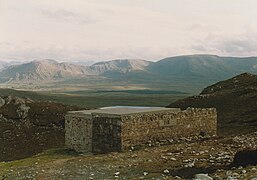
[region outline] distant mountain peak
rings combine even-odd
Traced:
[[[48,63],[53,64],[57,64],[59,63],[55,60],[51,59],[45,59],[41,60],[35,60],[30,63]]]
[[[139,59],[113,59],[115,60],[105,61],[98,62],[92,65],[106,64],[115,63],[117,64],[122,63],[144,63],[142,62],[146,63],[150,63],[150,62],[145,60]]]
[[[90,73],[87,67],[66,63],[59,63],[54,60],[47,59],[43,60],[37,60],[27,63],[19,65],[11,66],[4,70],[0,72],[1,81],[4,82],[20,82],[27,83],[45,81],[53,81],[63,79],[65,78],[82,77],[89,75]]]
[[[113,71],[123,73],[134,71],[143,70],[153,62],[139,59],[115,59],[117,60],[105,61],[96,63],[89,67],[101,74],[107,72]]]

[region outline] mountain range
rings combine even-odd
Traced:
[[[84,76],[88,74],[88,67],[73,64],[65,63],[58,63],[57,61],[51,60],[42,60],[40,61],[34,61],[27,63],[22,64],[20,65],[16,65],[10,66],[4,69],[0,72],[1,80],[1,82],[33,82],[46,81],[59,80],[64,78],[68,78],[80,76]]]
[[[55,81],[67,79],[72,78],[85,78],[91,75],[102,75],[106,73],[122,73],[124,74],[129,72],[138,71],[143,71],[148,65],[152,63],[152,62],[141,60],[115,60],[106,62],[102,62],[96,63],[90,66],[85,66],[76,64],[68,63],[59,63],[54,60],[47,59],[38,61],[38,60],[18,65],[13,65],[3,69],[0,73],[1,82],[28,82],[51,81],[55,80]]]
[[[257,57],[247,57],[243,58],[235,57],[221,57],[214,55],[191,55],[187,56],[180,56],[167,58],[154,62],[136,59],[128,59],[107,61],[99,62],[89,66],[85,66],[71,63],[59,63],[54,60],[48,60],[34,61],[18,65],[13,65],[3,69],[0,73],[0,83],[37,83],[57,81],[65,81],[75,79],[86,79],[94,76],[107,78],[114,81],[128,81],[134,84],[158,84],[162,83],[163,88],[167,84],[174,84],[174,87],[182,88],[191,87],[199,90],[205,86],[234,76],[244,72],[257,73]]]
[[[5,61],[0,61],[0,71],[3,69],[8,67],[14,65],[22,64],[24,62],[16,61],[7,62]]]

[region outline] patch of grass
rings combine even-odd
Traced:
[[[65,149],[51,149],[46,151],[45,151],[29,158],[14,161],[6,162],[0,162],[0,177],[5,175],[6,173],[14,171],[16,168],[31,167],[48,163],[49,162],[60,159],[67,159],[69,158],[79,156],[77,155],[79,154],[74,151],[69,150]]]

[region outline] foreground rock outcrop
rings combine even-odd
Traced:
[[[46,101],[42,102],[34,101],[30,99],[10,96],[0,97],[0,161],[13,160],[25,157],[30,156],[41,151],[45,149],[57,147],[62,147],[64,143],[64,116],[68,110],[78,110],[78,107],[69,106]]]

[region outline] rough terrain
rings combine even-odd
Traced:
[[[0,176],[3,179],[188,179],[192,178],[197,174],[209,174],[204,176],[215,179],[249,179],[257,177],[257,166],[240,166],[240,162],[235,168],[231,163],[236,152],[243,149],[252,149],[257,148],[257,132],[254,133],[224,138],[212,137],[213,138],[195,137],[191,139],[184,138],[179,140],[173,141],[161,142],[158,144],[153,144],[149,142],[148,147],[143,147],[137,150],[132,150],[120,153],[113,153],[101,155],[80,155],[61,149],[48,151],[30,158],[12,162],[0,163]]]
[[[43,150],[50,148],[58,147],[62,147],[64,143],[64,116],[68,110],[76,110],[80,108],[46,101],[34,101],[30,99],[11,96],[6,96],[0,98],[0,161],[13,160],[21,158],[28,157]]]
[[[219,135],[228,135],[237,133],[255,131],[257,127],[257,75],[246,73],[242,74],[227,80],[219,82],[206,88],[197,96],[193,96],[183,99],[177,101],[169,105],[168,107],[178,107],[184,109],[188,107],[202,108],[215,107],[218,112],[218,125]]]

